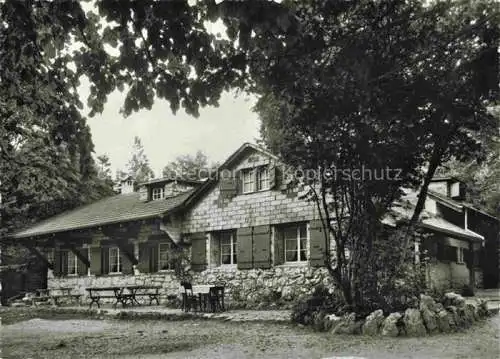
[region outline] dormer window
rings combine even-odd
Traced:
[[[164,188],[162,187],[158,187],[160,188],[153,188],[152,191],[152,200],[160,200],[164,198]]]
[[[269,177],[268,170],[267,166],[263,166],[256,169],[256,179],[257,191],[260,191],[269,189]]]
[[[242,170],[242,183],[243,193],[247,193],[254,192],[255,190],[255,185],[254,170],[252,169],[244,169],[246,170]]]
[[[133,185],[133,181],[131,180],[129,180],[126,182],[127,186],[132,186]]]
[[[244,193],[248,193],[267,190],[270,188],[269,183],[269,177],[268,166],[260,166],[260,167],[248,169],[241,170],[242,192]]]

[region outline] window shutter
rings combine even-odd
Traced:
[[[138,269],[141,273],[146,273],[150,272],[150,251],[148,243],[141,243],[140,242],[139,247]]]
[[[219,182],[219,186],[221,195],[224,198],[229,198],[229,199],[235,196],[236,196],[238,189],[237,181],[236,177],[227,178],[223,177],[222,177]]]
[[[284,263],[284,250],[285,252],[284,243],[283,232],[278,228],[280,227],[275,227],[274,249],[274,265],[280,265]]]
[[[242,194],[243,190],[242,180],[241,171],[241,170],[235,172],[236,193],[237,194]]]
[[[127,254],[124,252],[126,251],[132,255],[133,255],[134,251],[133,244],[127,244],[123,246],[125,250],[120,250],[120,257],[122,269],[122,273],[125,274],[133,274],[133,265]]]
[[[62,251],[58,249],[55,250],[54,261],[54,270],[53,272],[54,276],[60,276],[63,274],[62,271]]]
[[[155,243],[155,244],[150,246],[149,249],[149,268],[150,272],[155,273],[153,272],[158,272],[159,268],[159,243]]]
[[[77,261],[78,261],[77,267],[78,275],[82,276],[86,276],[88,271],[88,267],[87,266],[81,259],[77,257]],[[88,249],[86,248],[80,248],[76,250],[81,254],[82,258],[83,257],[88,259]]]
[[[191,266],[193,270],[197,271],[201,271],[205,269],[207,264],[206,245],[206,234],[203,232],[199,232],[191,235]]]
[[[325,266],[325,252],[328,247],[325,242],[329,240],[325,236],[325,235],[321,220],[312,220],[309,225],[310,251],[310,256],[309,261],[312,266]]]
[[[101,247],[91,247],[90,250],[90,271],[92,275],[98,275],[102,274],[102,258]]]
[[[276,186],[277,188],[277,168],[274,164],[270,164],[268,168],[269,184],[269,188],[271,189],[275,189]]]
[[[67,250],[65,250],[60,252],[61,254],[61,274],[64,276],[68,274],[68,256],[69,254]]]
[[[237,231],[237,251],[238,249],[237,258],[237,265],[238,269],[249,269],[253,267],[252,258],[252,251],[253,247],[252,242],[252,227],[246,227],[244,228],[239,228]]]
[[[254,268],[271,268],[271,233],[269,225],[264,225],[262,226],[255,226],[253,230],[253,239],[254,261]]]
[[[101,273],[104,274],[108,274],[109,272],[109,247],[102,247],[101,250]]]

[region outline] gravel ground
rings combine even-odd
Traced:
[[[175,322],[159,321],[117,321],[70,319],[65,320],[31,319],[1,326],[1,358],[128,358],[145,358],[149,359],[170,358],[180,359],[193,358],[236,359],[261,358],[283,359],[294,358],[347,358],[351,357],[371,359],[430,358],[498,358],[500,353],[499,339],[500,319],[498,315],[464,332],[421,338],[368,338],[360,336],[337,336],[327,333],[314,333],[308,329],[281,324],[238,323],[214,321],[191,320]]]

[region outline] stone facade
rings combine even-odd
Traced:
[[[226,283],[226,302],[235,307],[260,308],[266,306],[276,306],[287,307],[296,301],[300,296],[309,295],[313,292],[315,286],[321,284],[331,287],[331,279],[325,268],[313,268],[307,265],[298,265],[296,266],[280,266],[265,270],[260,269],[242,270],[231,270],[215,268],[198,273],[191,273],[193,284],[202,284],[218,282],[222,281]],[[161,273],[144,273],[132,275],[124,275],[57,277],[49,275],[48,288],[73,287],[75,292],[87,297],[86,287],[106,287],[132,285],[162,286],[160,301],[161,304],[167,303],[167,296],[179,296],[180,290],[180,280],[172,271]],[[108,303],[113,301],[108,299]]]

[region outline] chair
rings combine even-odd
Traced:
[[[209,297],[209,301],[211,309],[212,312],[221,311],[225,311],[224,298],[224,286],[222,285],[217,285],[210,288]]]
[[[184,311],[188,312],[189,311],[190,311],[192,307],[196,312],[199,307],[201,310],[201,304],[199,299],[198,296],[194,295],[192,288],[192,284],[188,282],[181,282],[181,285],[184,289],[182,306]]]

